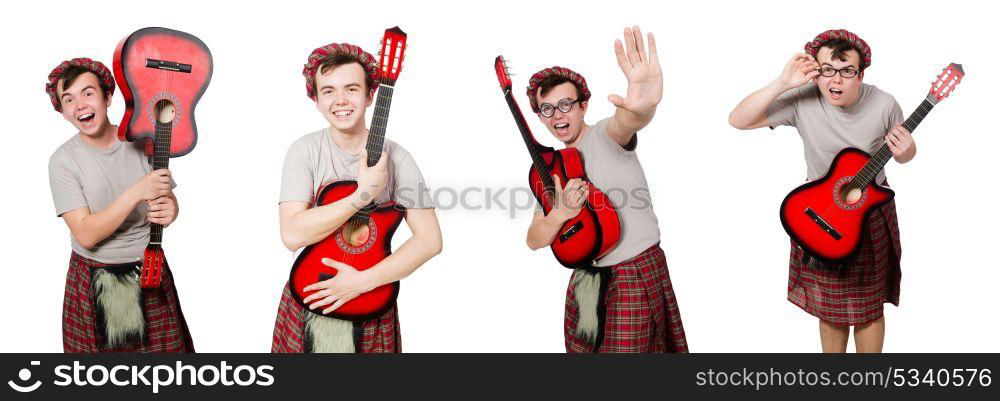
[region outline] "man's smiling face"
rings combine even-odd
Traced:
[[[98,136],[102,133],[102,129],[108,124],[107,110],[110,105],[110,97],[106,95],[101,87],[98,76],[91,72],[85,72],[73,79],[68,88],[64,87],[65,79],[60,79],[57,84],[56,92],[59,98],[64,118],[71,123],[83,134],[89,136]]]
[[[373,100],[371,88],[367,88],[364,68],[357,62],[349,63],[329,68],[325,71],[317,72],[315,78],[317,93],[316,105],[318,109],[332,126],[342,132],[352,132],[364,128],[364,120],[366,108],[371,105]]]

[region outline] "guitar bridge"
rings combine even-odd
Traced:
[[[169,61],[152,59],[146,59],[146,67],[185,73],[191,73],[192,69],[192,65]]]
[[[582,221],[578,221],[561,234],[559,237],[560,242],[564,242],[574,235],[582,229],[584,225]]]
[[[826,232],[832,237],[836,240],[840,240],[843,236],[821,217],[814,211],[810,208],[806,207],[805,214],[809,216],[818,226]]]

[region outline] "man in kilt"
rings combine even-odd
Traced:
[[[627,96],[610,95],[608,100],[617,107],[614,115],[591,126],[584,122],[590,93],[584,78],[570,69],[556,66],[542,70],[531,77],[526,93],[532,109],[553,135],[567,146],[578,149],[584,161],[587,175],[594,185],[608,194],[618,211],[621,224],[621,238],[618,244],[591,267],[574,269],[567,291],[564,326],[566,352],[686,352],[688,348],[677,302],[670,282],[665,255],[659,245],[660,237],[657,218],[653,210],[645,174],[636,154],[637,132],[650,122],[662,97],[663,80],[653,35],[648,35],[648,53],[639,27],[624,29],[624,43],[616,41],[615,54],[628,83]],[[534,250],[551,245],[563,224],[579,214],[588,194],[586,183],[578,179],[570,180],[563,189],[557,176],[554,207],[547,215],[537,209],[527,235],[527,245]]]
[[[865,69],[871,65],[871,50],[867,43],[855,34],[845,30],[830,30],[820,34],[805,45],[805,53],[795,54],[775,81],[745,98],[730,114],[730,124],[739,130],[784,125],[795,127],[803,140],[809,180],[821,178],[828,170],[834,157],[844,148],[853,147],[873,153],[886,142],[897,162],[906,163],[915,157],[916,146],[909,132],[902,126],[903,116],[900,106],[891,95],[863,81]],[[882,352],[885,328],[883,306],[886,302],[898,306],[901,275],[899,261],[901,251],[895,202],[891,201],[870,215],[862,247],[855,260],[844,265],[832,265],[820,262],[806,253],[793,240],[789,267],[788,300],[819,319],[820,336],[823,352],[846,352],[851,326],[853,326],[857,352]],[[881,171],[876,178],[876,183],[886,185],[885,172]]]
[[[441,251],[442,245],[440,230],[429,192],[413,157],[399,145],[386,138],[383,153],[375,165],[368,168],[365,149],[368,133],[365,122],[365,110],[373,104],[379,72],[376,59],[356,45],[334,43],[314,49],[303,69],[307,95],[330,125],[302,137],[290,146],[284,162],[279,203],[281,237],[288,250],[295,251],[325,239],[372,200],[381,203],[391,200],[406,208],[405,220],[413,235],[397,250],[373,267],[362,271],[335,260],[326,259],[322,262],[338,270],[334,277],[306,287],[306,291],[316,291],[302,300],[310,306],[308,310],[295,300],[287,283],[282,293],[272,339],[272,352],[357,352],[366,353],[401,352],[398,312],[395,304],[379,318],[354,322],[323,316],[317,312],[328,313],[360,295],[382,285],[401,280]],[[357,180],[357,190],[349,196],[329,204],[316,207],[316,198],[326,185],[345,180]]]
[[[66,284],[63,312],[63,343],[65,352],[194,352],[193,344],[181,310],[170,269],[164,265],[161,287],[153,289],[139,289],[138,274],[141,258],[149,240],[150,222],[168,226],[176,219],[178,212],[177,199],[172,190],[175,185],[168,170],[152,170],[142,143],[122,143],[117,136],[117,127],[109,122],[107,114],[115,87],[112,73],[103,63],[86,58],[76,58],[60,63],[49,75],[45,89],[55,110],[74,126],[77,132],[53,153],[49,161],[50,184],[57,215],[62,217],[70,230],[72,250]]]

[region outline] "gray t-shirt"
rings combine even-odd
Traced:
[[[796,127],[803,141],[808,180],[814,180],[820,178],[827,173],[834,158],[843,148],[852,147],[874,154],[884,143],[884,137],[891,128],[903,122],[903,114],[899,105],[892,96],[872,85],[863,84],[858,101],[854,105],[845,108],[832,105],[825,100],[817,85],[810,83],[788,91],[776,99],[766,110],[766,115],[771,126],[785,125]],[[885,183],[885,171],[880,171],[875,182]]]
[[[283,167],[279,202],[290,201],[303,201],[312,205],[323,187],[334,182],[357,179],[359,157],[348,153],[341,149],[333,139],[328,127],[306,135],[293,143],[288,150]],[[392,200],[407,208],[434,208],[433,202],[420,171],[410,154],[404,149],[393,141],[386,139],[383,147],[389,157],[386,188],[376,200],[380,203]]]
[[[617,245],[605,256],[596,262],[596,266],[610,266],[627,260],[634,257],[660,241],[660,233],[646,177],[635,150],[638,133],[625,149],[607,135],[606,126],[610,119],[606,118],[600,121],[589,129],[577,146],[583,160],[588,178],[594,185],[609,197],[617,210],[621,226],[621,238]]]
[[[51,156],[49,162],[49,180],[57,216],[84,207],[89,207],[91,213],[97,213],[111,204],[125,191],[137,182],[152,169],[140,143],[118,142],[108,149],[99,149],[88,146],[77,134],[60,146]],[[108,237],[91,249],[86,249],[70,236],[73,251],[85,257],[104,263],[127,263],[139,260],[149,240],[149,226],[146,217],[148,208],[145,202],[140,202],[121,225]]]

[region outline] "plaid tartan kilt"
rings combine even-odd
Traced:
[[[285,284],[279,306],[272,338],[272,353],[302,353],[307,352],[305,326],[306,314],[311,312],[296,302],[291,293],[290,284]],[[378,318],[360,322],[355,322],[355,348],[360,353],[401,353],[401,343],[397,307],[394,305],[384,314]]]
[[[63,339],[64,351],[68,353],[125,352],[163,353],[172,352],[195,352],[193,342],[181,310],[171,271],[165,262],[160,288],[155,289],[143,289],[142,294],[145,329],[145,338],[142,343],[116,348],[107,348],[105,334],[98,319],[92,284],[92,274],[94,269],[110,266],[87,258],[75,253],[71,255],[65,290],[63,313]]]
[[[819,262],[808,255],[792,240],[787,297],[789,301],[822,320],[837,325],[863,325],[877,320],[883,316],[883,304],[888,303],[898,306],[900,291],[901,272],[899,260],[901,249],[895,204],[894,200],[872,212],[868,220],[868,232],[854,261],[845,265],[831,266]]]
[[[664,252],[657,244],[628,260],[612,266],[600,268],[603,305],[598,305],[599,331],[596,346],[575,333],[580,312],[574,293],[573,279],[568,287],[565,308],[564,330],[566,350],[570,353],[608,352],[689,352],[678,306],[671,284]],[[573,274],[583,274],[582,270],[575,270]]]

